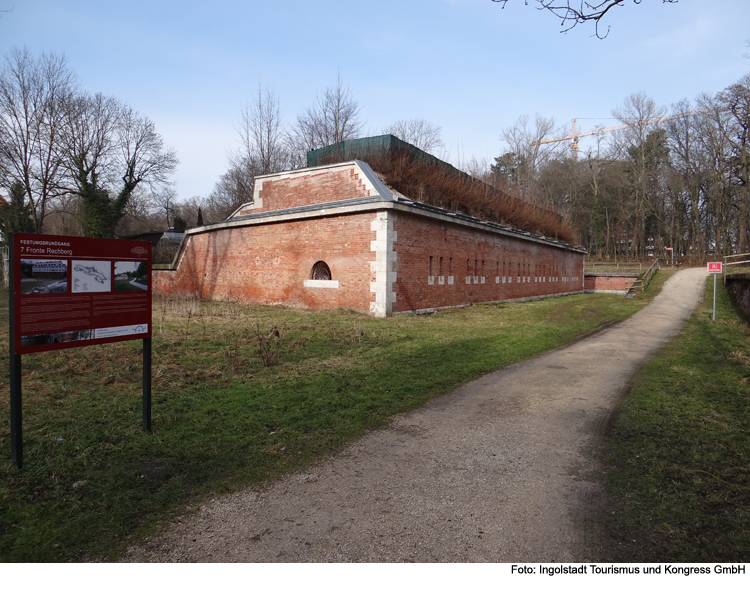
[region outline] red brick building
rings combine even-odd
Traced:
[[[365,161],[355,160],[256,177],[253,202],[243,206],[222,223],[188,230],[171,270],[155,270],[152,277],[156,293],[195,295],[205,299],[231,298],[265,304],[279,304],[308,308],[347,308],[381,317],[397,313],[416,312],[488,302],[538,298],[583,292],[583,248],[417,202],[387,187]]]

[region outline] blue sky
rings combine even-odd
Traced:
[[[564,35],[555,16],[524,5],[523,0],[510,0],[505,10],[489,0],[379,0],[372,2],[279,0],[267,1],[213,1],[0,0],[0,9],[12,9],[0,16],[0,54],[14,46],[63,53],[86,89],[115,96],[151,118],[167,144],[175,148],[181,163],[174,181],[179,197],[206,196],[226,167],[226,155],[236,144],[235,125],[241,108],[257,91],[259,82],[276,92],[288,123],[341,74],[359,103],[365,132],[375,135],[396,119],[424,118],[442,127],[447,159],[492,158],[503,151],[500,133],[524,114],[552,117],[562,126],[574,118],[606,118],[630,94],[643,91],[664,107],[703,92],[716,93],[750,72],[749,0],[680,0],[676,5],[648,0],[613,10],[607,22],[612,28],[606,40],[594,39],[592,26],[580,26]],[[579,121],[581,129],[617,123],[604,119]]]

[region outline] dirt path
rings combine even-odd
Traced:
[[[325,562],[330,561],[441,561],[543,562],[591,560],[595,508],[603,491],[587,474],[596,470],[605,426],[634,372],[677,331],[699,302],[706,275],[703,269],[687,269],[673,276],[653,303],[627,321],[566,348],[512,366],[476,380],[414,412],[395,418],[390,428],[367,435],[350,448],[308,472],[291,475],[259,491],[249,490],[215,499],[148,542],[130,549],[122,559],[129,561]]]

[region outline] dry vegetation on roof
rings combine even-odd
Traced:
[[[356,154],[356,158],[365,161],[378,173],[383,176],[385,184],[413,200],[525,231],[570,243],[577,243],[577,236],[570,223],[559,213],[499,190],[458,170],[447,164],[419,159],[408,153],[395,150],[385,153]]]

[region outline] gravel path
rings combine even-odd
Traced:
[[[411,413],[394,418],[389,428],[368,434],[346,450],[309,471],[290,475],[260,490],[248,490],[209,501],[159,535],[125,552],[123,561],[322,562],[453,562],[569,562],[595,559],[597,511],[604,494],[594,477],[606,425],[635,371],[677,331],[699,302],[706,276],[704,269],[687,269],[673,275],[654,302],[628,320],[573,345],[487,375]]]

